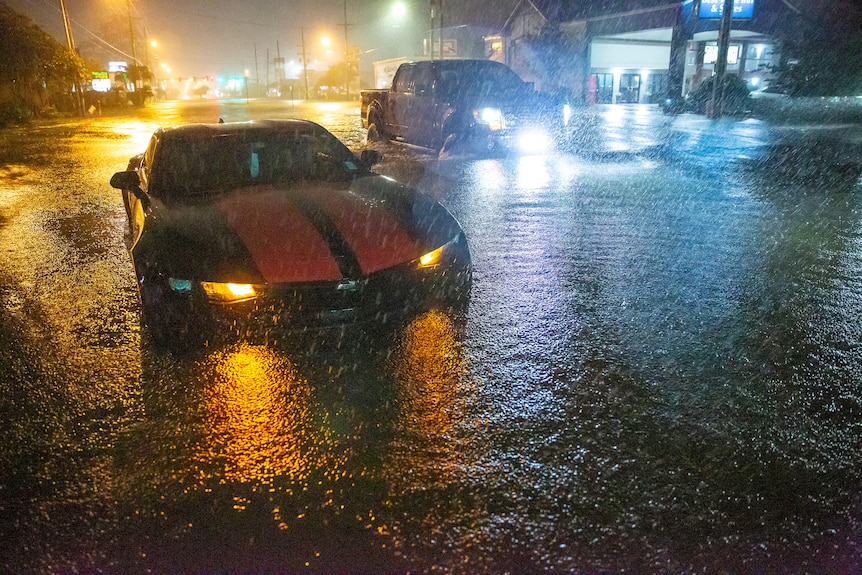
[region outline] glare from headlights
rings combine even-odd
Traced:
[[[257,292],[252,284],[201,282],[202,287],[210,300],[220,303],[237,303],[253,299],[257,296]]]
[[[438,264],[441,258],[444,251],[445,246],[439,248],[427,253],[423,255],[419,259],[419,267],[422,268],[428,267],[432,267]]]
[[[496,108],[485,108],[478,110],[474,110],[473,114],[476,121],[482,124],[487,125],[490,130],[497,131],[503,129],[503,116],[501,110]]]
[[[540,154],[548,151],[551,147],[551,139],[545,131],[538,129],[523,131],[518,138],[518,147],[522,154]]]

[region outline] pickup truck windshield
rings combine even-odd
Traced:
[[[467,95],[483,97],[503,92],[507,95],[515,95],[526,90],[527,86],[514,72],[505,66],[489,61],[470,62],[466,67],[463,62],[440,62],[439,84],[441,90],[454,95]]]

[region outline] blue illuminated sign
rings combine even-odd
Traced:
[[[700,0],[699,18],[713,18],[717,19],[721,17],[723,9],[724,0]],[[753,14],[755,0],[733,0],[733,12],[732,17],[735,18],[745,19],[752,18]]]

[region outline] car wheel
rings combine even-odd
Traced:
[[[369,142],[376,141],[382,141],[386,140],[385,131],[382,121],[378,113],[372,113],[369,117],[369,121],[367,139]]]
[[[463,142],[463,137],[456,133],[448,133],[443,139],[443,143],[439,151],[440,155],[452,154],[456,152]]]
[[[130,205],[129,192],[123,189],[122,194],[123,202],[125,210],[127,217],[127,221],[131,230],[132,224],[132,214]]]

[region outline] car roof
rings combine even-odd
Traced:
[[[215,136],[237,134],[248,132],[319,132],[324,130],[321,126],[311,121],[295,119],[285,119],[281,120],[259,120],[243,122],[209,123],[195,123],[163,128],[158,131],[161,138],[174,139],[206,139]]]

